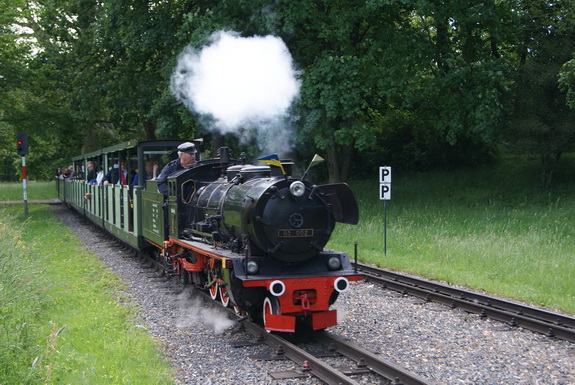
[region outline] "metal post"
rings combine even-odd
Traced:
[[[386,221],[387,207],[386,202],[387,204],[387,200],[384,200],[384,255],[386,255],[386,233],[387,233],[386,229],[387,225]]]
[[[357,240],[355,241],[354,242],[354,272],[357,273],[358,271],[358,259],[357,248],[358,244]]]
[[[27,196],[27,188],[26,184],[27,178],[26,169],[25,156],[22,156],[22,174],[23,190],[24,210],[24,214],[28,216]]]

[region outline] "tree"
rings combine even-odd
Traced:
[[[541,181],[544,186],[548,186],[552,183],[553,172],[564,152],[571,151],[575,148],[575,113],[567,107],[567,94],[560,89],[559,79],[568,91],[569,61],[575,49],[575,26],[574,22],[575,8],[573,1],[561,2],[522,1],[520,11],[522,18],[523,33],[517,43],[517,72],[513,115],[511,117],[509,134],[507,138],[511,147],[518,152],[538,155],[541,161]],[[561,67],[564,71],[560,77]]]
[[[311,141],[318,149],[326,151],[330,183],[348,179],[351,160],[354,151],[366,149],[373,143],[373,135],[368,126],[368,108],[382,98],[381,90],[374,86],[381,73],[378,63],[376,39],[382,38],[385,28],[380,27],[391,20],[376,12],[368,3],[358,1],[310,1],[300,2],[280,2],[272,9],[274,17],[266,20],[270,32],[279,34],[286,42],[296,62],[301,67],[303,83],[300,100],[295,109],[301,115],[302,125],[300,141]],[[265,15],[269,15],[270,8],[266,8]]]
[[[27,50],[21,44],[17,44],[18,34],[15,30],[15,23],[19,13],[20,1],[1,1],[0,6],[0,117],[0,141],[3,145],[0,146],[0,180],[5,181],[10,181],[17,180],[16,168],[14,164],[15,154],[16,156],[15,147],[9,145],[15,143],[16,133],[17,129],[6,120],[6,115],[12,108],[14,101],[14,94],[22,81],[22,77],[20,69],[22,66],[22,58]]]
[[[508,59],[503,57],[507,26],[512,24],[511,10],[498,1],[477,1],[463,5],[458,1],[406,1],[392,0],[377,2],[306,0],[302,2],[281,1],[264,7],[259,1],[243,3],[252,5],[250,27],[261,25],[260,32],[275,33],[283,38],[301,69],[303,82],[301,98],[296,110],[301,117],[300,141],[314,143],[315,147],[327,152],[330,181],[347,180],[353,152],[385,147],[385,143],[377,143],[375,133],[382,128],[374,125],[397,119],[372,120],[374,116],[406,116],[410,125],[400,126],[420,133],[411,135],[397,134],[404,138],[419,138],[418,142],[402,143],[401,148],[420,147],[420,152],[435,153],[434,158],[440,158],[448,150],[462,144],[493,144],[502,126],[509,65]],[[396,127],[386,127],[387,132],[397,132]]]
[[[53,141],[50,146],[61,146],[63,150],[57,156],[59,160],[51,159],[48,151],[42,153],[42,160],[31,153],[30,162],[42,161],[51,168],[55,163],[78,153],[80,148],[87,152],[127,139],[150,140],[159,137],[193,137],[196,125],[193,117],[184,112],[169,93],[169,79],[177,54],[186,43],[186,34],[179,30],[184,23],[184,16],[197,6],[195,2],[183,1],[162,2],[139,0],[115,0],[103,3],[95,0],[82,0],[73,2],[48,0],[37,2],[11,0],[6,15],[14,16],[3,24],[10,26],[16,20],[34,46],[33,54],[22,55],[26,60],[12,66],[15,76],[23,78],[9,108],[4,109],[3,121],[30,130],[32,148],[36,139]],[[14,43],[23,37],[21,32],[11,39],[12,48],[23,46]]]
[[[30,22],[33,18],[27,1],[10,0],[0,3],[0,43],[2,55],[0,55],[0,126],[3,145],[0,149],[2,169],[1,180],[13,180],[18,177],[20,159],[16,154],[14,145],[17,131],[28,131],[30,142],[30,152],[27,158],[29,177],[33,179],[42,178],[51,174],[53,159],[48,159],[50,153],[58,153],[59,149],[51,143],[47,145],[43,139],[54,135],[54,127],[66,124],[62,109],[58,107],[51,109],[52,103],[58,93],[55,89],[53,79],[45,66],[41,71],[33,67],[34,56],[39,46]]]
[[[30,2],[22,0],[5,0],[0,6],[0,49],[0,127],[4,130],[27,130],[31,135],[31,148],[41,144],[46,151],[30,156],[30,161],[52,166],[83,146],[84,152],[130,138],[193,137],[200,125],[195,117],[178,104],[169,91],[169,79],[179,53],[188,43],[199,48],[215,30],[236,30],[245,36],[273,34],[283,38],[302,74],[301,96],[293,110],[298,119],[300,148],[314,148],[327,154],[331,182],[347,179],[356,154],[361,153],[362,166],[383,159],[419,168],[474,162],[496,147],[506,122],[512,129],[514,147],[541,154],[545,168],[571,147],[559,144],[573,142],[570,132],[571,112],[565,108],[565,93],[557,88],[557,74],[562,65],[561,81],[565,91],[572,95],[575,64],[567,64],[573,51],[573,3],[529,0],[475,0],[463,3],[458,0],[388,0],[364,2],[357,0],[245,1],[117,0],[102,2],[95,0]],[[60,148],[60,154],[50,154],[51,148]]]
[[[507,43],[513,23],[513,15],[510,8],[504,3],[496,1],[475,1],[462,3],[458,1],[424,1],[402,2],[396,1],[396,5],[402,8],[387,46],[381,48],[385,52],[382,65],[387,67],[387,75],[381,79],[380,84],[385,90],[392,116],[405,115],[411,123],[411,134],[399,133],[410,141],[403,145],[411,153],[410,158],[426,158],[419,161],[419,166],[428,167],[440,164],[458,164],[494,145],[502,129],[505,116],[505,102],[510,83],[507,79],[511,68],[511,63],[507,55]]]

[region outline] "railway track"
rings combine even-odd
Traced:
[[[453,308],[459,308],[471,313],[484,317],[503,322],[511,326],[523,328],[552,337],[568,341],[575,342],[575,318],[517,303],[445,285],[416,278],[399,273],[390,271],[359,263],[357,265],[360,272],[364,274],[367,281],[373,282],[391,290],[418,297],[426,301],[438,302]]]
[[[435,383],[375,354],[336,335],[325,331],[313,333],[305,342],[324,346],[323,350],[311,352],[299,347],[297,343],[292,342],[278,334],[268,332],[261,326],[246,319],[240,318],[232,308],[222,306],[223,310],[227,311],[232,319],[236,319],[253,337],[253,341],[243,341],[231,343],[236,347],[266,343],[274,353],[255,359],[272,360],[278,360],[289,359],[301,368],[299,371],[283,372],[277,378],[286,378],[314,376],[328,384],[357,385],[361,383],[351,376],[370,374],[380,377],[379,384],[408,385],[431,385]],[[126,251],[134,252],[133,256],[147,262],[162,275],[177,277],[177,275],[165,270],[165,266],[128,247]],[[345,367],[334,367],[325,361],[325,357],[345,357],[355,363]],[[208,291],[196,290],[210,302],[211,300]],[[122,241],[117,241],[118,246],[122,245]]]
[[[354,377],[368,374],[375,375],[380,378],[378,383],[386,383],[400,385],[429,385],[435,383],[410,371],[363,348],[349,342],[329,332],[315,332],[306,340],[306,344],[321,344],[325,350],[310,352],[277,334],[267,332],[260,326],[247,320],[242,323],[247,331],[254,336],[254,343],[265,343],[273,349],[274,353],[265,357],[254,357],[254,359],[270,360],[283,359],[287,358],[295,363],[302,369],[298,371],[277,373],[269,373],[273,376],[277,374],[281,378],[314,376],[329,384],[356,385],[362,383]],[[345,367],[335,367],[326,362],[325,357],[344,357],[355,363]],[[237,346],[245,346],[245,342],[238,342]]]

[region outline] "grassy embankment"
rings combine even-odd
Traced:
[[[29,205],[29,217],[24,218],[22,204],[9,207],[0,207],[0,317],[0,384],[172,384],[172,370],[162,356],[160,347],[136,321],[135,307],[130,300],[121,294],[122,284],[116,276],[102,266],[97,256],[83,249],[78,239],[72,231],[57,221],[44,205]],[[53,198],[48,191],[44,198]]]
[[[44,182],[28,181],[26,186],[27,194],[27,201],[38,200],[45,200],[57,198],[54,181]],[[22,183],[8,183],[0,182],[0,201],[23,201],[23,187]]]
[[[338,224],[328,247],[353,254],[353,242],[358,240],[359,260],[393,269],[410,272],[455,284],[460,284],[575,314],[575,237],[573,225],[575,221],[575,157],[562,159],[561,172],[556,173],[554,187],[543,189],[538,182],[538,163],[506,162],[499,166],[449,172],[404,175],[398,172],[392,175],[392,200],[387,203],[387,253],[384,255],[384,212],[383,201],[379,201],[377,170],[372,181],[350,182],[360,205],[360,223],[356,226]]]

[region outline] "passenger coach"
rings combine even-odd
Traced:
[[[159,170],[170,161],[177,158],[177,146],[186,141],[180,140],[136,141],[130,141],[72,158],[73,170],[82,170],[81,177],[73,179],[57,179],[57,189],[59,198],[117,237],[137,248],[141,249],[147,245],[144,239],[144,233],[159,234],[164,231],[155,231],[160,226],[164,227],[164,216],[160,215],[153,221],[149,221],[144,225],[142,212],[145,206],[152,206],[159,205],[156,210],[161,210],[163,196],[156,191],[156,183],[140,176],[146,168],[146,163],[150,161],[157,162]],[[118,165],[120,160],[127,160],[128,177],[127,184],[123,185],[115,183],[111,183],[106,186],[102,184],[90,184],[87,173],[87,163],[91,161],[95,166],[96,172],[101,171],[104,175],[111,169]],[[200,154],[203,150],[203,140],[195,140],[194,143],[199,150],[196,159],[200,161]],[[136,186],[132,183],[138,173]],[[153,189],[146,189],[148,183]],[[160,244],[163,240],[156,239]],[[148,190],[148,194],[143,193]]]

